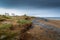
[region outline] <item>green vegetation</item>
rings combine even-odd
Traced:
[[[12,27],[12,24],[1,24],[0,27],[0,31],[2,29],[6,29]]]
[[[7,19],[11,19],[11,16],[1,15],[0,16],[0,21],[5,21]]]
[[[1,17],[8,19],[10,19],[12,17],[4,15]]]
[[[19,20],[17,21],[20,25],[21,24],[31,23],[31,21],[27,20]]]
[[[0,16],[0,21],[4,21],[6,19],[1,17]]]
[[[13,27],[12,24],[0,24],[0,40],[16,40],[15,37],[21,32],[18,32],[19,30],[18,31],[10,30],[11,27]]]
[[[5,30],[6,31],[2,30],[0,32],[0,40],[14,40],[14,39],[17,35],[18,33],[13,31]],[[15,40],[16,40],[16,39],[15,38]]]
[[[21,16],[14,16],[4,15],[0,15],[0,40],[20,40],[21,36],[21,35],[25,35],[23,33],[27,31],[31,25],[32,21],[31,23],[30,17],[26,16],[27,15]]]

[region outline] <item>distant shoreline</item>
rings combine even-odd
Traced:
[[[52,20],[60,20],[60,17],[44,17],[44,18]]]

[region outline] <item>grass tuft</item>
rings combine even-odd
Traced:
[[[1,24],[0,27],[0,29],[6,29],[12,27],[12,24]]]
[[[31,21],[27,20],[18,20],[17,22],[21,24],[31,23]]]

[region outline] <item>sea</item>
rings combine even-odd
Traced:
[[[60,17],[44,17],[44,18],[52,20],[60,20]]]

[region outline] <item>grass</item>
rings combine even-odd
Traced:
[[[17,31],[10,30],[10,27],[13,27],[12,24],[1,24],[0,27],[0,40],[13,40],[19,32],[17,34]]]
[[[0,21],[4,21],[5,19],[6,18],[1,18],[0,16]]]
[[[18,35],[19,38],[20,34],[20,32],[17,28],[18,31],[10,30],[10,27],[13,27],[12,24],[8,24],[4,23],[6,24],[0,24],[0,40],[17,40],[15,39]],[[23,19],[25,20],[18,20],[18,23],[21,24],[31,23],[31,21],[27,20]],[[18,38],[17,37],[17,39],[18,39]]]
[[[12,24],[1,24],[0,27],[0,29],[6,29],[12,27]]]
[[[10,19],[12,17],[8,16],[2,15],[3,18]]]
[[[31,23],[31,21],[27,20],[19,20],[17,21],[20,25],[21,24]]]
[[[11,16],[0,15],[0,23],[2,23],[2,24],[0,24],[0,40],[17,40],[20,39],[20,35],[22,35],[23,33],[21,33],[21,31],[25,31],[27,29],[27,27],[29,27],[31,22],[30,20],[26,20],[26,19],[29,19],[29,17],[23,16],[23,17],[11,17]],[[12,21],[12,24],[8,22],[11,22]],[[7,22],[7,23],[4,23],[4,22]],[[14,30],[11,30],[13,28]],[[22,28],[21,25],[22,25]],[[17,36],[17,39],[16,39]],[[26,27],[26,26],[28,26]],[[13,19],[12,18],[13,18]],[[11,19],[12,19],[12,20]],[[18,21],[17,21],[18,20]],[[15,23],[16,23],[16,24]],[[23,25],[22,24],[23,24]],[[16,26],[15,26],[16,25]],[[23,29],[24,28],[24,29]]]
[[[16,37],[18,33],[13,31],[9,31],[8,30],[4,31],[0,31],[0,40],[12,40]],[[2,37],[3,36],[5,37]]]
[[[10,16],[0,15],[0,21],[5,21],[7,19],[11,19],[11,17]]]

